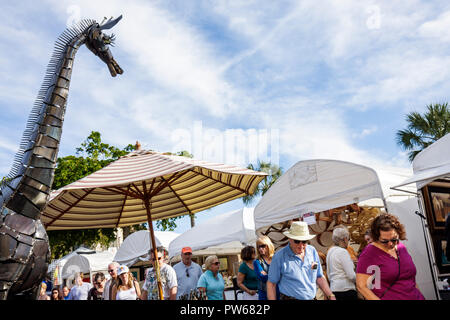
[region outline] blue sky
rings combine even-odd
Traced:
[[[122,147],[137,140],[146,148],[162,151],[190,150],[196,158],[243,165],[256,158],[277,162],[286,170],[298,161],[319,158],[344,160],[374,167],[410,167],[406,153],[395,144],[395,131],[405,127],[405,113],[424,110],[427,104],[449,102],[450,70],[449,46],[450,6],[446,1],[234,1],[216,0],[190,1],[116,1],[20,1],[17,5],[2,1],[0,22],[0,176],[8,173],[57,37],[72,22],[81,18],[91,18],[101,22],[103,17],[123,15],[122,21],[112,30],[117,39],[113,54],[125,73],[112,79],[105,65],[83,47],[78,52],[73,73],[59,156],[74,154],[76,147],[94,130],[101,132],[104,142]],[[216,214],[241,207],[243,201],[237,200],[198,215],[198,223]],[[178,232],[188,229],[188,219],[182,219]],[[272,160],[270,150],[279,150]],[[258,140],[257,150],[249,151]],[[227,146],[229,141],[241,141]],[[230,134],[240,138],[232,140]]]

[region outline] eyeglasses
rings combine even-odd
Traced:
[[[299,244],[302,243],[303,244],[307,244],[307,241],[299,240],[293,240],[295,244]]]
[[[186,276],[189,277],[189,273],[187,268],[186,271]]]
[[[211,264],[215,265],[219,265],[220,263],[220,261],[218,261]]]
[[[401,240],[398,238],[392,238],[394,239],[385,240],[381,240],[380,238],[379,242],[383,244],[388,244],[386,243],[392,242],[394,244],[398,243]]]
[[[268,246],[265,244],[260,244],[262,245],[258,245],[258,249],[262,248],[266,248]]]
[[[108,270],[109,273],[111,273],[115,271],[116,270]]]

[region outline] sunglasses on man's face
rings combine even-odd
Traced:
[[[113,269],[107,271],[110,273],[111,273],[115,271],[116,270],[111,270]]]
[[[216,265],[218,265],[221,263],[218,261],[211,264],[218,266]]]
[[[295,244],[299,244],[302,243],[303,244],[307,244],[307,241],[299,240],[293,240]]]
[[[380,238],[379,242],[383,244],[388,244],[386,243],[392,242],[394,244],[398,243],[401,240],[398,238],[392,238],[394,239],[385,240],[381,240]]]

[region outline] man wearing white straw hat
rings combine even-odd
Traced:
[[[307,223],[302,221],[294,221],[291,226],[290,229],[282,234],[289,238],[289,244],[285,247],[277,251],[273,257],[268,275],[267,288],[267,295],[269,300],[276,300],[276,286],[278,285],[281,300],[313,300],[316,295],[318,285],[329,300],[335,300],[335,297],[329,287],[328,283],[323,274],[318,253],[314,247],[306,243],[315,237],[315,235],[310,235]]]

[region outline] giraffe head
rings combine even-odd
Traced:
[[[86,47],[90,50],[96,55],[104,62],[106,63],[111,74],[114,78],[118,74],[122,74],[123,71],[114,59],[108,46],[113,46],[115,39],[114,34],[108,35],[104,34],[103,30],[109,29],[113,27],[122,19],[122,15],[114,20],[111,18],[105,22],[106,18],[102,23],[95,23],[90,27],[86,31]]]

